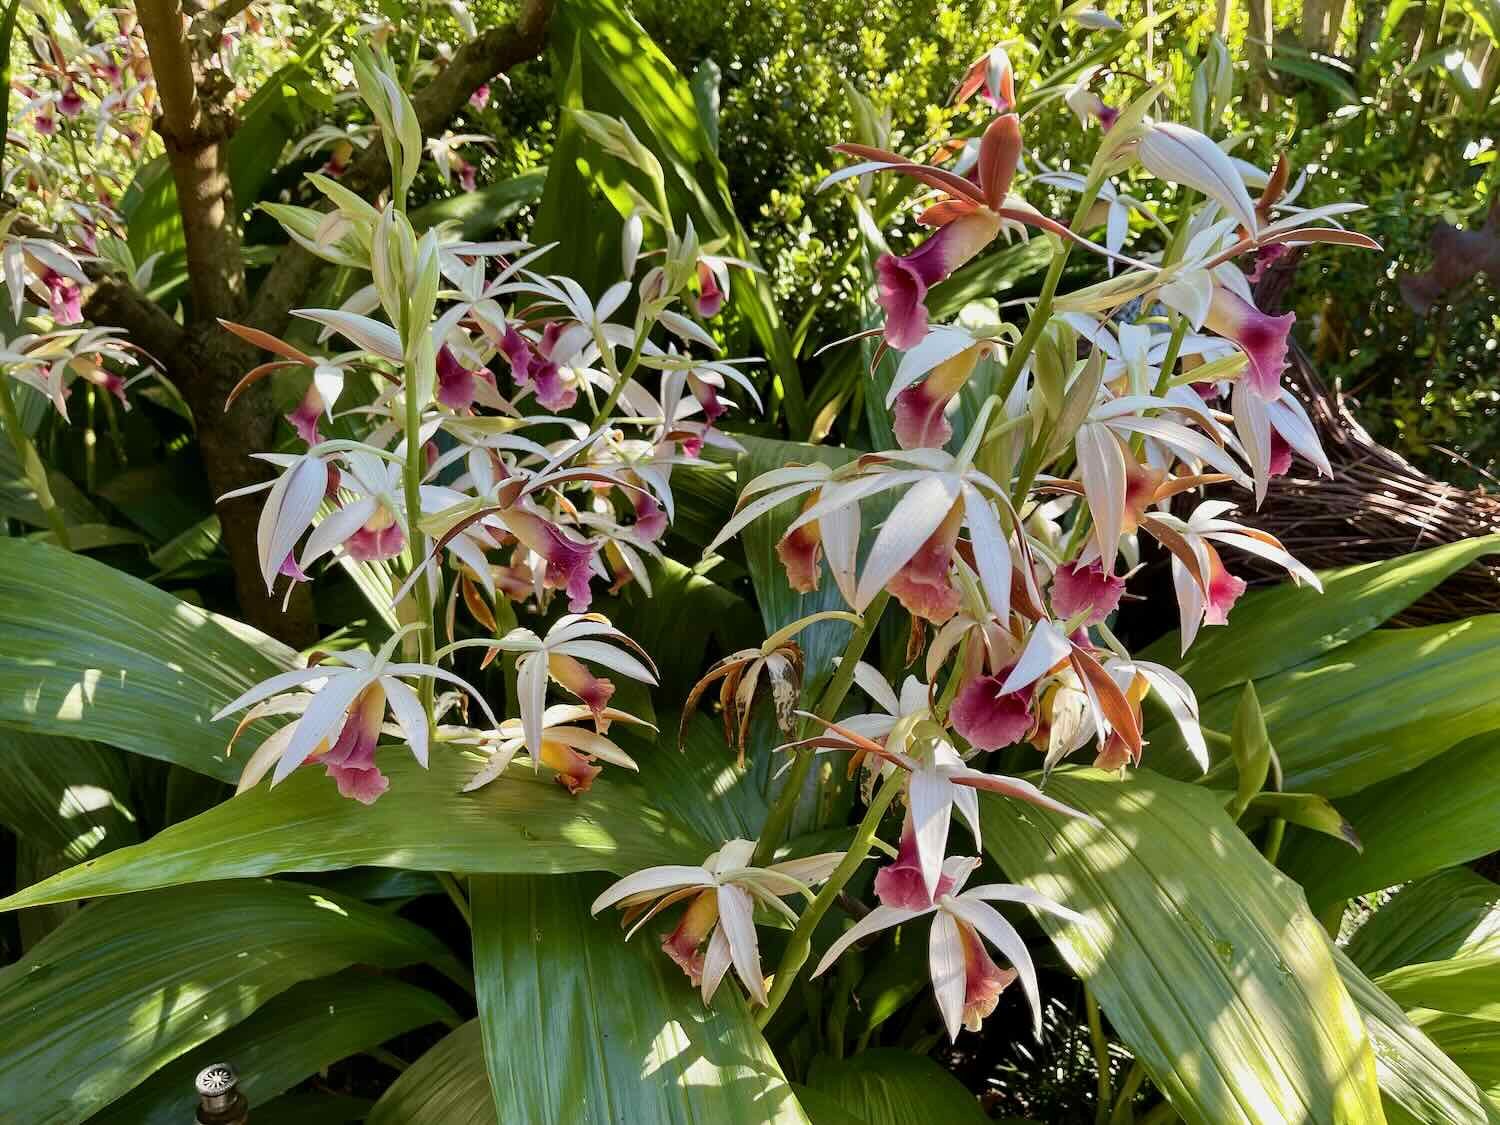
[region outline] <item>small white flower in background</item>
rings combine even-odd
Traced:
[[[590,907],[593,915],[614,905],[626,912],[622,923],[629,926],[626,940],[659,912],[682,901],[690,902],[679,923],[661,946],[700,989],[705,1003],[711,1001],[731,963],[752,1001],[763,1006],[768,1000],[753,916],[756,905],[774,911],[795,925],[798,916],[782,899],[797,893],[812,898],[810,887],[826,879],[844,857],[840,851],[770,864],[763,868],[749,866],[756,845],[751,841],[739,839],[727,842],[699,866],[675,865],[645,869],[621,879],[601,894]]]
[[[852,944],[886,929],[932,914],[933,921],[929,937],[929,969],[935,997],[950,1039],[956,1041],[961,1026],[976,1031],[994,1009],[1003,990],[1018,976],[1032,1010],[1034,1031],[1041,1036],[1040,997],[1034,965],[1019,933],[990,903],[1011,901],[1059,916],[1080,927],[1088,924],[1085,917],[1021,885],[989,884],[962,892],[966,881],[979,864],[979,859],[954,857],[943,862],[941,881],[931,904],[914,910],[878,905],[833,943],[812,975],[821,976]],[[1010,961],[1014,969],[1002,971],[989,956],[983,942],[988,941]]]

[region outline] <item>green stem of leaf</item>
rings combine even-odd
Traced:
[[[1089,1035],[1097,1071],[1097,1096],[1096,1125],[1107,1125],[1113,1096],[1108,1045],[1103,1029],[1099,1006],[1092,992],[1085,985],[1085,1001]]]
[[[768,1006],[757,1015],[757,1025],[764,1028],[779,1008],[811,952],[811,937],[818,924],[868,854],[884,813],[905,784],[901,771],[896,771],[886,778],[867,810],[843,859],[812,902],[801,915],[775,974]]]

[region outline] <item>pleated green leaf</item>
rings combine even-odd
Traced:
[[[1404,966],[1377,977],[1375,983],[1408,1013],[1418,1009],[1492,1021],[1500,1021],[1500,946],[1488,945],[1471,950],[1453,958]],[[1496,1022],[1494,1031],[1500,1037],[1500,1022]]]
[[[1473,738],[1411,771],[1338,801],[1339,811],[1350,821],[1365,847],[1358,857],[1339,841],[1299,830],[1289,837],[1281,855],[1281,868],[1304,885],[1315,912],[1335,901],[1416,878],[1500,849],[1500,730]]]
[[[372,1109],[365,1125],[498,1125],[482,1048],[479,1021],[473,1020],[461,1026],[427,1051],[395,1081]],[[553,1062],[561,1070],[576,1062],[572,1049]],[[526,1025],[515,1028],[516,1035],[528,1034]]]
[[[613,914],[591,919],[588,906],[610,880],[593,877],[484,876],[471,879],[476,984],[484,1049],[499,1122],[567,1121],[576,1125],[610,1125],[615,1122],[707,1122],[750,1125],[807,1121],[733,981],[726,980],[709,1008],[677,966],[658,949],[661,926],[648,926],[628,944]]]
[[[1500,1121],[1500,1038],[1494,1021],[1431,1012],[1418,1014],[1418,1024],[1422,1032],[1475,1083],[1487,1099],[1491,1123]]]
[[[1353,934],[1345,949],[1350,959],[1367,975],[1377,976],[1405,965],[1449,959],[1483,945],[1500,943],[1500,885],[1465,868],[1445,870],[1405,885]]]
[[[1393,1125],[1495,1125],[1500,1119],[1470,1076],[1419,1027],[1340,951],[1335,952],[1339,973],[1364,1022],[1374,1048],[1377,1077],[1385,1106],[1386,1119]]]
[[[317,767],[300,769],[274,789],[264,784],[157,834],[151,840],[82,864],[0,902],[4,909],[222,879],[295,871],[326,871],[361,865],[497,873],[553,873],[595,870],[629,871],[661,863],[698,863],[715,847],[653,804],[646,790],[629,778],[603,776],[588,793],[570,797],[546,772],[515,764],[504,777],[471,794],[460,790],[477,765],[449,749],[436,747],[430,770],[417,765],[403,746],[380,751],[380,766],[391,779],[389,791],[370,807],[344,798]]]
[[[158,1068],[237,1023],[298,982],[334,973],[356,962],[391,967],[428,960],[455,974],[461,971],[443,946],[418,926],[357,902],[295,884],[256,881],[220,883],[103,901],[85,908],[0,974],[0,1084],[8,1116],[27,1125],[77,1123],[137,1085]]]
[[[982,804],[985,847],[1009,876],[1088,916],[1090,925],[1080,928],[1043,913],[1039,918],[1067,963],[1094,991],[1113,1025],[1184,1120],[1212,1125],[1282,1121],[1377,1122],[1381,1119],[1372,1051],[1357,1011],[1340,981],[1329,943],[1294,884],[1271,867],[1225,815],[1214,793],[1140,771],[1123,783],[1094,770],[1053,775],[1048,794],[1098,816],[1103,828],[987,797]]]
[[[204,611],[102,563],[40,543],[0,539],[0,723],[43,734],[87,739],[174,763],[223,780],[235,780],[243,765],[225,754],[234,720],[211,724],[209,716],[254,684],[294,665],[292,650],[248,626]],[[252,748],[276,725],[258,721],[242,735],[242,745]]]
[[[1500,536],[1493,535],[1466,540],[1383,561],[1320,572],[1324,593],[1288,584],[1249,594],[1235,606],[1227,628],[1203,630],[1185,658],[1179,656],[1180,640],[1175,632],[1155,643],[1143,656],[1178,667],[1202,699],[1249,680],[1259,680],[1287,670],[1348,643],[1387,622],[1449,576],[1475,560],[1500,551]]]
[[[350,970],[297,985],[276,997],[239,1024],[174,1060],[99,1115],[102,1125],[178,1125],[192,1120],[197,1101],[192,1080],[203,1067],[224,1059],[231,1060],[241,1077],[240,1088],[259,1117],[279,1124],[284,1118],[269,1111],[265,1103],[333,1063],[404,1033],[436,1022],[455,1026],[460,1022],[447,1003],[430,991],[364,970]]]
[[[925,1122],[941,1122],[945,1125],[980,1125],[989,1120],[974,1096],[949,1072],[929,1058],[894,1048],[871,1048],[845,1059],[818,1058],[812,1065],[807,1082],[808,1087],[839,1105],[849,1116],[866,1125],[918,1125]],[[825,1125],[824,1121],[814,1118],[815,1125]]]
[[[1377,630],[1290,670],[1255,681],[1269,733],[1284,769],[1286,790],[1315,792],[1336,799],[1408,772],[1473,736],[1500,729],[1500,694],[1494,687],[1500,672],[1500,613],[1422,628]],[[1197,776],[1197,767],[1186,763],[1175,727],[1158,725],[1148,733],[1156,764],[1176,762],[1178,776]],[[1216,731],[1228,731],[1238,693],[1232,689],[1201,700],[1203,725]],[[1228,785],[1232,766],[1221,751],[1208,777]]]
[[[0,729],[0,823],[45,851],[75,863],[140,839],[130,804],[130,777],[120,754],[89,742]]]

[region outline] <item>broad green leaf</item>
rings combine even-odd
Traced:
[[[1500,849],[1500,817],[1495,816],[1500,795],[1500,731],[1469,740],[1414,770],[1339,801],[1339,808],[1364,843],[1363,853],[1355,857],[1341,844],[1328,838],[1297,832],[1288,839],[1279,859],[1283,870],[1303,883],[1315,912],[1332,902],[1413,879]]]
[[[501,223],[513,218],[540,199],[549,170],[543,166],[469,192],[463,193],[425,205],[411,213],[410,220],[417,232],[444,222],[456,223],[461,236],[464,240],[477,241],[490,236]]]
[[[1285,53],[1284,49],[1278,49],[1268,64],[1273,72],[1301,79],[1321,87],[1336,97],[1345,105],[1357,105],[1360,99],[1347,77],[1347,72],[1316,59]]]
[[[1298,667],[1255,682],[1269,733],[1284,771],[1284,788],[1339,798],[1408,772],[1473,736],[1500,730],[1500,693],[1494,689],[1500,666],[1500,613],[1422,628],[1377,630]],[[1158,765],[1182,776],[1198,776],[1197,767],[1186,765],[1177,728],[1157,726],[1147,733]],[[1204,727],[1224,731],[1231,725],[1236,693],[1227,691],[1201,701]],[[1227,781],[1232,765],[1221,756],[1207,775],[1210,781]]]
[[[140,839],[130,804],[130,778],[118,753],[88,742],[0,729],[0,823],[48,852],[75,863]]]
[[[953,1075],[928,1057],[893,1048],[872,1048],[840,1061],[824,1057],[814,1060],[806,1083],[809,1088],[832,1099],[850,1116],[866,1125],[918,1125],[923,1122],[942,1122],[946,1125],[978,1125],[989,1120],[974,1096]],[[820,1119],[813,1125],[826,1125]]]
[[[1247,680],[1262,680],[1344,645],[1386,622],[1468,563],[1500,551],[1500,534],[1466,540],[1387,560],[1320,572],[1324,593],[1288,584],[1249,594],[1236,605],[1227,627],[1203,630],[1185,657],[1179,657],[1180,641],[1175,631],[1151,646],[1143,656],[1178,668],[1202,700]]]
[[[266,1102],[339,1060],[407,1032],[438,1022],[454,1027],[460,1022],[447,1003],[431,992],[389,977],[354,969],[299,984],[276,996],[244,1021],[175,1059],[102,1113],[100,1125],[179,1125],[192,1120],[197,1101],[192,1080],[202,1068],[216,1061],[230,1059],[241,1077],[240,1087],[258,1117],[279,1123],[284,1119],[267,1111]]]
[[[1069,771],[1049,780],[1048,795],[1097,815],[1104,827],[987,797],[981,804],[985,846],[1007,875],[1088,916],[1088,927],[1077,927],[1043,913],[1039,919],[1067,963],[1094,991],[1113,1026],[1184,1120],[1212,1125],[1277,1121],[1380,1121],[1371,1047],[1353,1004],[1339,981],[1330,945],[1295,885],[1270,866],[1226,816],[1212,792],[1140,771],[1123,783],[1096,771]]]
[[[444,947],[418,926],[357,902],[293,884],[257,881],[220,883],[109,900],[86,907],[11,966],[0,971],[0,1089],[7,1091],[5,1111],[30,1125],[78,1122],[138,1084],[156,1069],[235,1024],[296,983],[361,963],[392,967],[428,960],[455,974],[460,970]]]
[[[1405,965],[1451,958],[1481,945],[1500,944],[1500,885],[1465,868],[1452,868],[1415,881],[1401,888],[1354,933],[1346,948],[1347,955],[1368,975],[1377,976]]]
[[[1377,1077],[1385,1105],[1386,1119],[1393,1125],[1495,1125],[1500,1119],[1474,1082],[1397,1005],[1340,951],[1334,951],[1339,973],[1365,1024],[1373,1046]]]
[[[755,252],[737,217],[729,194],[727,173],[701,123],[689,83],[618,0],[562,0],[553,16],[554,67],[559,74],[568,73],[576,57],[583,108],[622,119],[663,164],[667,195],[680,227],[684,217],[691,217],[701,239],[727,238],[721,253],[755,262]],[[788,331],[782,323],[765,275],[736,269],[728,304],[751,324],[785,402],[793,432],[806,432],[801,382]],[[564,155],[553,158],[555,169]]]
[[[235,780],[243,766],[225,753],[235,722],[210,723],[210,715],[254,684],[294,665],[293,651],[246,625],[207,612],[99,562],[48,546],[11,539],[0,542],[0,723],[38,733],[88,739],[181,765],[223,780]],[[248,728],[240,745],[252,747],[276,727],[259,721]]]
[[[720,87],[722,71],[710,56],[704,59],[695,69],[690,80],[696,113],[712,151],[717,155],[719,151]]]
[[[471,794],[460,791],[477,764],[439,745],[428,770],[417,765],[404,746],[381,750],[380,764],[391,780],[389,791],[370,807],[344,798],[317,766],[300,769],[274,789],[262,784],[150,839],[66,871],[0,902],[3,909],[214,880],[296,871],[329,871],[360,865],[492,873],[556,873],[607,869],[620,874],[663,863],[698,863],[716,847],[680,825],[679,818],[653,805],[650,790],[614,771],[577,798],[569,795],[545,772],[514,764],[504,777]]]
[[[1488,1102],[1491,1123],[1500,1122],[1500,1039],[1494,1021],[1431,1012],[1419,1014],[1418,1027],[1483,1092]]]
[[[479,1020],[463,1024],[427,1051],[395,1081],[372,1109],[365,1125],[500,1125],[494,1106],[483,1052]],[[553,1065],[561,1071],[578,1064],[577,1045],[570,1045],[569,1051],[553,1060]],[[528,1024],[513,1029],[519,1037],[530,1033]]]
[[[659,946],[660,925],[648,926],[628,944],[614,914],[591,919],[588,905],[610,882],[589,877],[483,876],[470,879],[477,995],[484,1046],[498,1121],[564,1121],[581,1125],[627,1122],[802,1123],[807,1121],[733,981],[725,980],[711,1008]]]
[[[674,751],[679,727],[679,713],[674,711],[661,715],[662,732],[656,745],[615,726],[610,733],[619,733],[621,743],[643,767],[642,780],[654,803],[669,811],[676,824],[710,842],[713,848],[732,838],[755,839],[769,810],[752,762],[742,771],[736,764],[736,751],[724,738],[720,721],[700,711],[687,725],[681,753]],[[690,862],[699,862],[706,853]]]
[[[811,1125],[868,1125],[864,1121],[850,1114],[835,1097],[821,1091],[802,1085],[793,1084],[792,1088]]]
[[[1409,1013],[1419,1009],[1490,1021],[1500,1021],[1500,948],[1489,946],[1467,952],[1453,958],[1404,966],[1377,977],[1374,982],[1394,1001]],[[1500,1037],[1500,1022],[1493,1028]]]

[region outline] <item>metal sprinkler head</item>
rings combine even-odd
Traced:
[[[247,1125],[249,1107],[247,1099],[238,1089],[238,1076],[230,1064],[221,1062],[212,1064],[202,1069],[195,1078],[195,1087],[200,1099],[196,1119],[200,1125]]]

